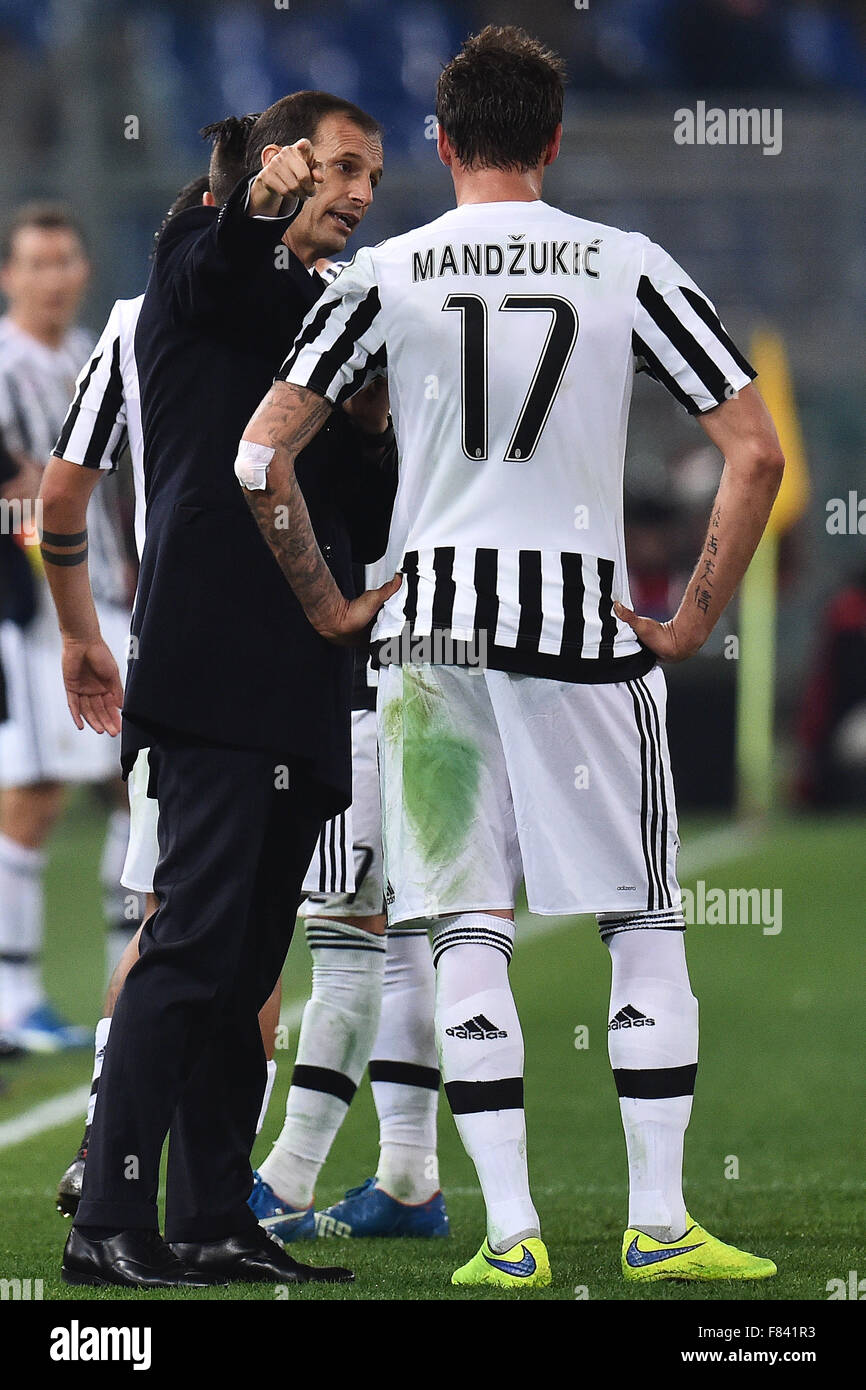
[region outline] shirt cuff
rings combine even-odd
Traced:
[[[246,176],[235,187],[224,205],[220,208],[217,221],[217,239],[225,252],[242,255],[255,247],[270,248],[278,244],[303,206],[302,201],[298,199],[289,214],[276,217],[249,216],[247,212],[251,184],[255,176]]]
[[[269,222],[286,221],[288,226],[300,210],[301,198],[296,198],[290,212],[273,217],[261,214],[253,215],[251,220]],[[251,188],[257,175],[251,175],[248,179],[242,209],[244,216],[249,216],[248,211]]]

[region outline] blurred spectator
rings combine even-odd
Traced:
[[[866,568],[861,569],[831,600],[823,616],[817,656],[809,679],[799,719],[800,766],[797,792],[801,801],[815,807],[866,807]]]
[[[633,608],[638,613],[664,622],[675,612],[681,598],[685,578],[682,567],[678,562],[681,542],[682,516],[676,505],[662,497],[625,495],[625,517],[629,584]]]

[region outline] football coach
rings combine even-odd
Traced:
[[[123,702],[122,761],[128,771],[141,747],[150,749],[151,793],[159,802],[159,859],[153,884],[161,907],[142,931],[140,955],[121,992],[106,1050],[80,1203],[62,1261],[65,1282],[139,1287],[248,1281],[348,1281],[350,1271],[300,1266],[259,1227],[246,1202],[253,1183],[249,1159],[266,1075],[257,1015],[278,979],[291,937],[303,880],[323,820],[349,805],[351,653],[313,630],[259,533],[233,475],[237,441],[324,284],[312,268],[317,258],[339,255],[369,206],[382,169],[381,129],[360,108],[323,92],[300,92],[281,100],[261,115],[249,134],[246,177],[219,211],[198,208],[176,216],[161,234],[135,338],[142,411],[147,526]],[[351,562],[376,559],[384,550],[392,489],[384,482],[394,447],[384,396],[375,392],[351,415],[336,411],[331,429],[313,442],[298,470],[318,542],[344,595],[352,595]],[[119,727],[120,682],[93,620],[70,629],[57,603],[64,635],[64,670],[72,717],[113,734]],[[42,539],[62,555],[63,576],[87,553],[82,525]],[[347,613],[371,620],[396,584],[347,600]],[[169,1133],[164,1241],[159,1234],[157,1204],[160,1154]]]

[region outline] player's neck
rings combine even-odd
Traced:
[[[451,166],[457,205],[498,202],[529,202],[538,200],[541,196],[543,173],[541,168],[519,171],[508,171],[490,168],[468,170],[458,166]]]
[[[38,342],[51,349],[56,350],[61,347],[68,331],[66,326],[60,326],[29,315],[24,310],[17,309],[10,311],[9,317],[15,326]]]

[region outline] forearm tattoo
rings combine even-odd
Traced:
[[[257,441],[276,450],[274,462],[288,460],[275,487],[271,473],[264,490],[244,490],[245,498],[262,533],[310,621],[317,627],[325,625],[344,599],[320,551],[310,520],[308,509],[294,471],[294,459],[318,431],[332,409],[327,401],[301,388],[280,383],[279,391],[273,389],[252,421]]]
[[[718,533],[721,522],[721,509],[717,508],[711,519],[703,551],[697,567],[698,571],[693,591],[694,603],[704,615],[708,615],[713,599],[713,586],[719,546]]]
[[[87,529],[73,533],[60,533],[42,530],[40,546],[43,562],[57,566],[66,567],[75,566],[86,562],[88,554]],[[83,547],[70,553],[75,547]]]

